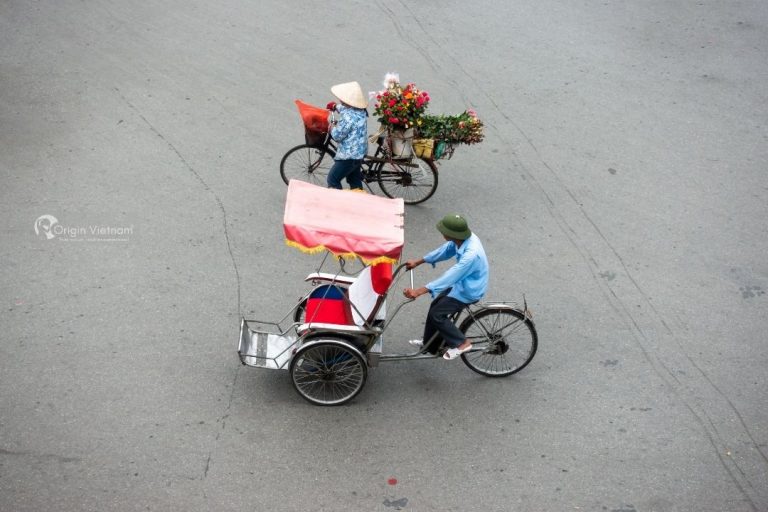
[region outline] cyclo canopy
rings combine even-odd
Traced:
[[[287,244],[307,253],[321,252],[326,250],[339,257],[350,258],[358,257],[369,266],[380,263],[395,263],[399,260],[404,242],[404,203],[402,199],[388,199],[365,193],[325,188],[292,179],[289,184],[284,215],[284,230]]]

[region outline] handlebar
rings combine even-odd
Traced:
[[[403,263],[399,265],[398,265],[394,271],[393,274],[393,282],[395,281],[397,277],[401,270],[406,269],[406,271],[410,272],[409,276],[410,278],[410,288],[413,289],[414,287],[413,269],[407,269],[406,265],[407,264]],[[412,301],[416,299],[408,299]]]
[[[393,273],[393,281],[396,279],[401,270],[406,269],[406,271],[408,270],[406,267],[406,263],[402,263],[396,267]],[[413,279],[411,274],[411,283],[413,283]]]

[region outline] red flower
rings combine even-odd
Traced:
[[[389,122],[393,124],[397,124],[399,123],[399,119],[395,117],[390,117],[389,120]]]

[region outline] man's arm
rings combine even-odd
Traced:
[[[448,241],[426,255],[422,258],[423,262],[430,263],[434,268],[435,263],[449,259],[456,255],[456,245],[452,242]]]
[[[422,258],[409,260],[406,263],[406,268],[410,270],[426,262],[433,265],[437,262],[451,258],[456,252],[454,243],[450,242],[447,242],[429,253]],[[415,299],[420,296],[432,292],[427,286],[414,289],[410,288],[405,288],[403,292],[406,297],[411,299]]]
[[[433,296],[454,285],[468,275],[473,270],[473,264],[475,260],[476,252],[468,250],[461,257],[458,262],[449,269],[441,276],[437,279],[427,284],[426,287]]]

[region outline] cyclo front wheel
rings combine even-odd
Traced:
[[[400,161],[396,159],[381,163],[378,167],[377,180],[384,194],[391,198],[402,198],[405,204],[414,205],[425,201],[431,197],[436,190],[438,183],[437,167],[434,161],[416,159]]]
[[[287,185],[291,179],[295,179],[321,186],[327,186],[327,177],[330,169],[333,164],[333,156],[323,147],[304,144],[290,149],[283,157],[280,164],[280,172],[283,180]]]
[[[490,377],[503,377],[511,375],[521,370],[531,362],[537,350],[537,333],[533,322],[518,310],[508,307],[489,307],[469,316],[462,322],[460,329],[470,341],[475,349],[461,355],[463,362],[472,370],[482,375]]]
[[[294,387],[303,398],[316,405],[328,406],[344,404],[353,398],[362,390],[367,378],[367,367],[360,352],[346,341],[332,337],[309,341],[296,352],[290,364],[290,374]]]

